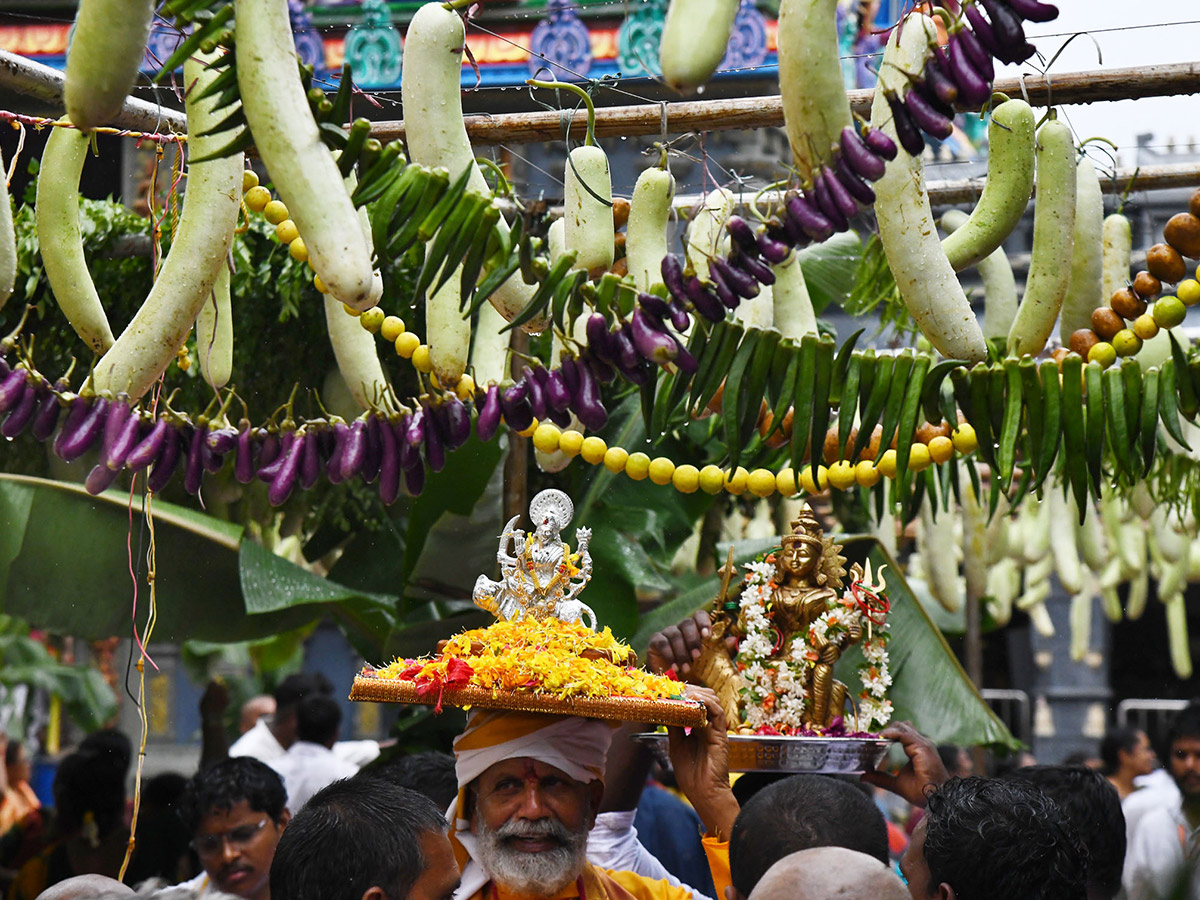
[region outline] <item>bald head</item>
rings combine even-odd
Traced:
[[[759,881],[750,896],[750,900],[909,900],[909,891],[887,865],[866,854],[838,847],[820,847],[797,852],[785,857],[773,865]]]
[[[100,875],[90,874],[70,878],[56,884],[39,894],[36,900],[99,900],[105,898],[134,895],[134,891],[126,885],[114,879]]]

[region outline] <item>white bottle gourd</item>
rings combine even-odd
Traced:
[[[710,257],[724,256],[729,252],[730,242],[725,226],[732,209],[733,195],[725,188],[717,188],[707,194],[698,210],[687,227],[685,234],[685,251],[688,265],[701,280],[708,277]]]
[[[1003,246],[998,246],[993,251],[975,264],[983,286],[985,306],[982,330],[985,340],[1006,339],[1018,307],[1018,297],[1013,269]],[[969,220],[968,213],[952,208],[942,215],[941,226],[950,235],[956,234]],[[949,238],[942,243],[944,249]]]
[[[234,337],[230,290],[230,272],[227,264],[220,268],[211,296],[202,306],[195,323],[197,357],[202,377],[215,390],[222,388],[229,382],[232,372]]]
[[[882,246],[904,303],[923,334],[944,357],[974,362],[986,360],[987,350],[982,331],[938,237],[920,160],[903,151],[886,164],[884,176],[875,183],[876,199],[875,209]],[[931,19],[919,14],[912,14],[889,36],[871,111],[871,124],[898,142],[885,89],[902,93],[910,87],[907,72],[919,71],[937,34]]]
[[[1103,197],[1099,178],[1091,161],[1085,156],[1078,161],[1076,168],[1076,206],[1069,280],[1062,306],[1059,327],[1060,340],[1066,346],[1073,331],[1090,327],[1091,313],[1109,299],[1102,293]]]
[[[639,291],[648,291],[654,284],[662,282],[661,264],[668,251],[668,232],[675,188],[675,178],[664,168],[656,166],[642,171],[634,185],[626,229],[626,248],[627,271]]]
[[[2,309],[14,291],[17,266],[17,252],[11,207],[6,178],[2,176],[6,172],[2,154],[0,154],[0,309]]]
[[[405,64],[401,86],[406,126],[406,140],[411,160],[431,167],[443,166],[452,172],[461,173],[466,166],[472,166],[466,190],[490,196],[491,192],[477,164],[465,129],[461,98],[461,79],[465,29],[459,13],[439,2],[431,2],[419,7],[409,24],[404,43]],[[532,300],[534,287],[524,283],[520,273],[516,273],[502,284],[489,298],[490,303],[508,321],[514,319]],[[538,318],[521,327],[534,334],[544,329],[546,320]],[[503,217],[497,227],[507,230]]]
[[[731,31],[739,6],[739,0],[671,0],[663,26],[659,60],[664,81],[676,91],[691,92],[707,82],[716,71],[727,50]]]
[[[799,339],[807,334],[816,334],[818,330],[817,322],[798,253],[793,251],[781,263],[770,266],[776,277],[771,293],[773,307],[772,324],[786,338]]]
[[[119,111],[135,83],[144,54],[154,13],[155,0],[80,0],[64,75],[64,103],[69,117],[84,132],[110,123]]]
[[[243,156],[239,153],[229,157],[188,164],[187,188],[173,244],[145,301],[111,349],[99,361],[92,375],[95,388],[116,394],[126,392],[134,402],[144,395],[154,384],[183,345],[203,304],[208,300],[229,253],[240,209],[243,179]],[[220,114],[215,108],[215,98],[195,100],[220,73],[204,66],[215,56],[198,53],[183,63],[189,133],[198,136],[213,125]],[[193,158],[200,159],[218,149],[226,138],[220,134],[191,138],[188,145]]]
[[[370,251],[356,223],[357,215],[335,160],[322,141],[306,95],[297,73],[296,55],[287,4],[274,0],[238,0],[234,31],[238,50],[237,75],[243,108],[257,148],[278,193],[305,242],[311,267],[326,287],[336,298],[361,311],[373,306],[373,274]]]

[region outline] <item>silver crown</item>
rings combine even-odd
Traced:
[[[531,502],[529,510],[532,523],[535,528],[549,518],[554,520],[559,530],[564,529],[572,520],[574,511],[571,499],[562,491],[555,489],[547,489],[538,493]]]

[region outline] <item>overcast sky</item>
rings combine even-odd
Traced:
[[[1119,68],[1200,60],[1200,2],[1189,0],[1059,0],[1060,15],[1055,21],[1040,25],[1027,22],[1027,34],[1048,59],[1063,45],[1072,33],[1085,30],[1093,35],[1094,41],[1085,36],[1075,38],[1056,61],[1050,73],[1100,69],[1097,43],[1104,68]],[[1154,132],[1154,145],[1164,145],[1173,137],[1177,146],[1200,140],[1200,95],[1102,103],[1066,108],[1066,113],[1079,139],[1100,135],[1111,138],[1122,148],[1121,160],[1124,165],[1133,165],[1137,134]],[[1018,67],[1005,67],[1005,74],[1015,74]],[[1195,23],[1149,27],[1182,22]]]

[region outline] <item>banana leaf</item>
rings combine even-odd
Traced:
[[[128,494],[112,491],[93,498],[80,485],[0,473],[0,517],[6,524],[0,532],[0,611],[24,619],[33,626],[89,639],[128,634],[135,616],[132,568],[139,573],[135,621],[144,625],[149,595],[145,579],[145,556],[150,536],[137,507],[130,512]],[[179,642],[189,639],[225,642],[252,640],[294,629],[325,616],[333,606],[358,604],[366,608],[393,608],[395,597],[352,589],[316,575],[262,548],[243,534],[243,527],[162,501],[153,505],[156,566],[156,639]]]

